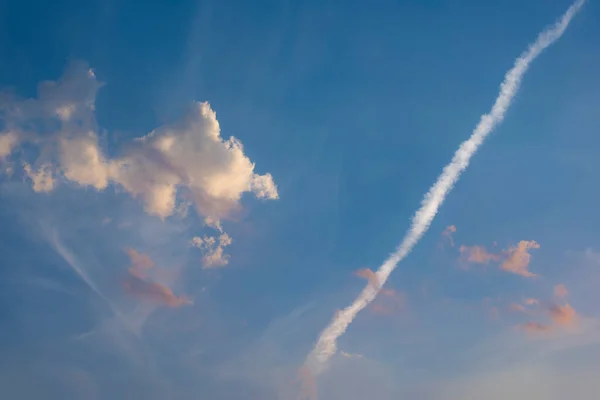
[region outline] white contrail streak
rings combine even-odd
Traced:
[[[381,266],[376,273],[380,284],[377,288],[369,283],[350,306],[338,312],[321,334],[314,348],[307,357],[305,364],[314,374],[321,372],[326,362],[336,351],[336,341],[345,331],[358,313],[374,300],[380,289],[397,265],[413,248],[427,230],[447,195],[468,165],[471,158],[488,135],[503,119],[506,112],[519,88],[522,79],[532,61],[545,49],[561,37],[572,19],[583,5],[585,0],[577,0],[557,22],[540,33],[535,42],[516,60],[512,69],[507,72],[500,88],[500,92],[490,112],[482,116],[471,137],[460,145],[453,158],[424,197],[421,207],[413,217],[411,227],[398,247]]]

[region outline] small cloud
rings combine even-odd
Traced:
[[[39,193],[44,192],[46,193],[52,191],[55,183],[53,178],[52,167],[50,164],[44,164],[36,171],[33,170],[29,164],[25,163],[24,166],[24,170],[26,174],[31,180],[33,184],[32,186],[34,191]]]
[[[443,241],[449,243],[450,246],[453,247],[455,246],[453,235],[456,231],[456,229],[455,225],[451,225],[446,227],[442,233],[442,237]]]
[[[469,263],[480,264],[486,264],[492,261],[500,261],[500,256],[496,254],[490,253],[482,246],[470,246],[460,245],[459,251],[463,260]]]
[[[519,328],[523,329],[526,333],[531,334],[540,334],[547,333],[551,331],[552,331],[552,326],[546,325],[536,322],[528,322],[528,323],[521,325],[519,325]]]
[[[206,217],[204,221],[205,225],[219,231],[219,232],[223,233],[223,229],[222,227],[219,219],[217,219],[210,217]]]
[[[204,242],[203,239],[197,236],[194,236],[190,241],[190,246],[198,248],[201,248]]]
[[[539,244],[534,241],[521,240],[517,246],[510,247],[506,252],[507,256],[500,266],[501,269],[525,277],[536,277],[537,275],[530,272],[528,268],[531,260],[531,256],[528,250],[540,248]]]
[[[368,268],[364,268],[358,270],[354,272],[354,275],[367,280],[374,288],[379,288],[380,285],[379,280],[375,272]]]
[[[576,311],[568,304],[563,305],[565,306],[556,305],[550,306],[549,313],[551,318],[555,324],[562,326],[569,326],[573,325],[576,321],[577,315]]]
[[[524,300],[524,304],[528,306],[539,305],[539,300],[534,298],[528,298]]]
[[[343,357],[348,358],[363,358],[365,357],[361,354],[350,353],[343,351],[340,352],[340,353]]]
[[[4,159],[12,153],[14,148],[18,142],[18,135],[15,133],[10,131],[6,133],[0,134],[0,160]]]
[[[559,284],[554,287],[554,293],[555,297],[559,298],[563,298],[567,296],[569,292],[564,284]]]
[[[505,250],[499,253],[490,253],[482,246],[468,246],[462,245],[459,249],[461,256],[460,258],[463,263],[482,264],[487,264],[492,261],[500,263],[500,268],[505,271],[526,277],[536,277],[537,275],[530,272],[528,268],[531,261],[531,255],[528,250],[540,248],[539,244],[534,241],[521,240],[516,246],[512,246]]]
[[[129,248],[125,250],[130,258],[132,264],[129,269],[130,276],[126,277],[122,282],[122,286],[127,293],[142,300],[164,305],[171,307],[179,307],[185,305],[194,304],[187,296],[176,296],[169,287],[161,283],[151,281],[148,279],[149,271],[154,267],[154,263],[148,255],[140,253],[133,249]]]
[[[173,294],[170,288],[160,283],[146,281],[137,277],[132,275],[123,281],[123,287],[126,292],[142,300],[153,302],[175,308],[185,305],[194,304],[190,299],[184,296],[179,297]]]
[[[135,250],[131,248],[127,248],[125,251],[129,257],[132,265],[129,269],[130,274],[137,277],[141,279],[145,279],[148,275],[148,271],[154,267],[154,263],[148,255],[139,253]]]
[[[218,238],[211,236],[205,236],[201,238],[197,236],[191,239],[190,244],[193,247],[199,248],[203,253],[202,262],[204,268],[216,268],[226,266],[229,262],[230,256],[224,253],[224,248],[228,246],[232,243],[231,237],[226,233],[222,233]]]

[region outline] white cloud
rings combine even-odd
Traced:
[[[278,198],[276,187],[270,174],[258,175],[254,173],[254,165],[244,153],[242,143],[233,136],[226,140],[220,136],[220,128],[215,113],[207,102],[191,104],[181,121],[157,129],[138,141],[139,146],[121,159],[115,161],[113,179],[134,195],[138,195],[143,198],[148,212],[164,217],[172,214],[175,204],[175,194],[178,186],[185,187],[193,199],[199,214],[209,217],[213,222],[225,216],[236,206],[244,192],[253,192],[258,198],[273,199]]]
[[[223,232],[223,230],[220,220],[209,217],[206,217],[204,221],[205,225],[217,230],[220,232]]]
[[[10,131],[5,133],[0,134],[0,160],[10,155],[18,141],[18,136],[14,132]]]
[[[34,171],[29,164],[24,164],[24,170],[28,177],[32,180],[33,186],[33,190],[36,192],[49,192],[53,190],[54,186],[54,181],[52,173],[51,165],[47,164],[42,165],[37,171]]]
[[[222,233],[218,238],[211,236],[205,236],[202,238],[197,236],[192,238],[190,242],[191,246],[201,249],[203,254],[202,261],[204,268],[216,268],[226,266],[229,262],[230,256],[224,253],[224,248],[228,246],[232,243],[231,237],[226,233]]]
[[[182,190],[195,205],[198,213],[212,221],[209,225],[221,231],[219,220],[237,208],[244,192],[252,192],[260,199],[278,199],[277,188],[270,174],[259,175],[254,172],[255,164],[246,156],[241,142],[233,137],[223,138],[215,113],[207,102],[192,103],[179,120],[161,127],[138,139],[117,158],[110,159],[106,157],[99,142],[95,117],[95,102],[97,90],[103,86],[86,63],[71,63],[59,81],[44,81],[38,87],[38,99],[7,98],[0,102],[5,131],[0,133],[0,159],[10,156],[21,141],[37,146],[45,164],[48,157],[53,161],[53,166],[44,169],[46,176],[60,177],[83,186],[89,186],[102,190],[112,183],[141,200],[147,213],[165,218],[179,211],[177,193]],[[33,165],[36,160],[22,160]],[[46,185],[44,189],[51,190],[52,186]]]

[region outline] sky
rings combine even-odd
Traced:
[[[336,352],[317,370],[306,361],[326,326],[366,288],[380,285],[376,271],[403,239],[424,196],[497,98],[504,75],[540,33],[567,11],[571,1],[354,1],[154,1],[141,6],[134,1],[0,1],[0,397],[20,399],[79,399],[344,400],[593,399],[600,386],[600,262],[598,160],[600,116],[600,4],[588,0],[560,38],[532,62],[502,121],[490,134],[439,209],[427,232],[338,339]]]

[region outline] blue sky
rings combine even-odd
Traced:
[[[298,399],[298,370],[335,311],[349,305],[367,283],[354,274],[364,268],[376,269],[401,240],[423,196],[496,98],[504,74],[544,27],[554,22],[570,6],[570,1],[426,2],[219,2],[187,1],[138,3],[125,1],[3,2],[0,10],[0,395],[20,399]],[[353,321],[324,372],[315,377],[319,399],[538,399],[591,398],[599,390],[600,258],[598,199],[600,100],[600,7],[589,0],[560,39],[533,62],[502,124],[491,134],[441,208],[427,233],[384,285],[385,291]]]

